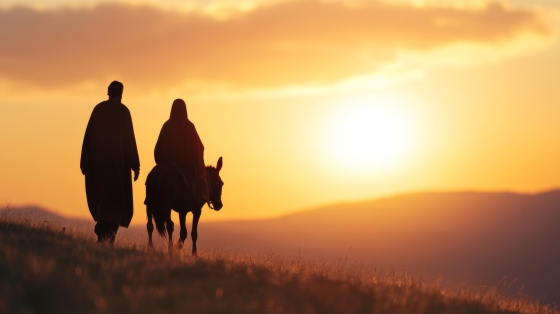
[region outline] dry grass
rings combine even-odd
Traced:
[[[94,243],[92,236],[57,225],[0,215],[0,312],[19,313],[200,313],[400,313],[405,314],[428,313],[560,313],[556,310],[519,297],[507,298],[500,287],[495,287],[476,290],[462,288],[454,292],[442,290],[438,285],[411,276],[406,272],[377,273],[374,268],[358,264],[347,266],[343,260],[337,265],[328,265],[323,261],[302,261],[297,257],[284,257],[271,254],[240,254],[215,250],[201,251],[198,259],[190,257],[185,250],[171,256],[163,252],[148,253],[136,247],[133,241],[124,241],[114,247]]]

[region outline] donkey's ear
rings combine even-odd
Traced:
[[[218,172],[222,169],[223,164],[223,160],[221,156],[218,160],[217,164],[217,168],[216,168]]]

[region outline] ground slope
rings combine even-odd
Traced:
[[[0,220],[0,312],[19,313],[159,313],[189,312],[194,313],[424,313],[558,313],[533,303],[517,299],[503,298],[496,289],[490,288],[478,293],[465,291],[451,292],[441,291],[436,285],[424,283],[403,273],[377,274],[371,269],[362,267],[325,267],[315,263],[303,262],[296,257],[232,255],[210,250],[203,252],[198,259],[190,257],[183,252],[172,255],[161,253],[149,253],[132,246],[115,246],[99,245],[80,233],[70,231],[59,225],[9,219],[3,216]]]

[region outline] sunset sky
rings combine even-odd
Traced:
[[[206,164],[213,164],[223,155],[224,207],[221,212],[204,211],[202,220],[253,219],[277,216],[334,202],[357,201],[408,192],[466,190],[534,192],[560,187],[560,0],[472,1],[465,0],[325,1],[314,0],[270,1],[67,1],[0,0],[0,202],[14,206],[36,204],[69,216],[89,217],[79,159],[85,128],[94,105],[106,99],[107,85],[114,79],[124,83],[123,103],[131,110],[140,156],[141,174],[134,186],[135,213],[133,223],[145,222],[145,177],[154,165],[153,150],[162,124],[167,120],[174,98],[183,98],[205,146]]]

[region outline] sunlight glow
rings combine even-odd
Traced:
[[[344,169],[351,169],[367,172],[391,169],[398,165],[410,147],[411,131],[405,115],[399,108],[399,104],[390,98],[378,99],[355,98],[344,102],[348,104],[336,115],[330,127],[331,131],[327,140],[332,161]]]

